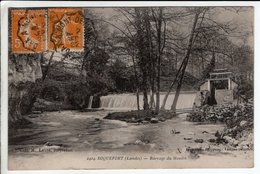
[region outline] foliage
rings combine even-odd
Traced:
[[[234,126],[239,124],[242,120],[251,121],[250,125],[252,129],[253,123],[252,125],[253,117],[253,105],[249,103],[245,102],[243,102],[238,105],[228,104],[216,106],[203,105],[203,106],[195,108],[193,112],[187,115],[187,120],[197,122],[222,122],[226,123],[228,127],[234,127]]]
[[[249,83],[245,81],[244,81],[238,85],[237,89],[234,90],[235,95],[239,96],[237,97],[242,97],[242,99],[246,100],[246,101],[253,98],[254,92],[253,88],[253,84],[251,83]]]
[[[136,90],[135,81],[135,77],[131,67],[129,67],[123,62],[118,59],[116,59],[116,61],[110,66],[109,67],[109,74],[112,79],[114,82],[115,88],[115,92],[134,92],[135,88]]]
[[[110,77],[109,72],[109,70],[108,61],[110,57],[109,56],[103,49],[97,48],[94,55],[93,55],[88,59],[87,63],[84,68],[85,68],[86,72],[86,83],[88,84],[90,91],[90,93],[97,95],[100,95],[105,94],[110,91],[113,90],[114,86],[113,82]]]
[[[86,103],[85,102],[88,98],[90,95],[90,91],[88,86],[87,85],[87,84],[76,81],[76,82],[67,83],[69,84],[66,87],[66,91],[67,99],[69,103],[70,104],[77,109],[83,108],[86,107]]]

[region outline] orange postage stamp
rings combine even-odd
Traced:
[[[48,11],[48,49],[50,50],[61,51],[65,49],[69,49],[71,51],[83,51],[84,47],[84,32],[83,17],[83,13],[82,8],[49,8]]]
[[[29,53],[42,52],[46,50],[46,28],[47,30],[46,23],[46,10],[40,10],[36,9],[38,10],[13,10],[11,11],[12,21],[12,52],[15,53]]]

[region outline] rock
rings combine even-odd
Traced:
[[[242,146],[242,149],[246,149],[245,150],[249,148],[248,146]]]
[[[247,137],[247,142],[252,143],[253,143],[254,140],[253,133],[249,133]]]
[[[198,153],[190,153],[189,156],[189,158],[194,159],[198,159],[200,156],[199,157]]]
[[[190,137],[186,137],[188,138],[184,138],[184,140],[191,140],[193,138]]]
[[[140,140],[136,140],[134,144],[139,144],[143,142]]]
[[[162,117],[161,118],[160,116],[159,121],[164,122],[166,119]]]
[[[223,140],[224,139],[226,143],[232,143],[232,137],[225,135],[227,136],[223,136]]]
[[[143,124],[149,124],[149,121],[144,120],[140,122]]]
[[[203,143],[205,141],[202,139],[195,139],[194,142],[199,143]]]
[[[232,144],[231,145],[236,147],[239,143],[237,140],[233,139]]]
[[[214,143],[216,142],[216,139],[208,139],[209,142]]]
[[[170,133],[175,134],[180,134],[180,131],[177,131],[174,129],[170,131],[172,132]]]
[[[53,146],[53,144],[49,142],[47,142],[43,145],[46,146]]]
[[[142,119],[138,119],[137,122],[138,123],[142,123],[143,120]]]
[[[191,120],[192,116],[193,115],[189,113],[189,114],[186,115],[186,119],[187,121]]]
[[[152,118],[150,122],[151,123],[158,123],[160,121],[156,118]]]
[[[140,140],[137,140],[133,143],[136,145],[145,145],[145,143]]]
[[[213,114],[210,114],[210,117],[215,117],[215,113],[211,113]]]
[[[36,114],[32,114],[27,117],[32,118],[36,118],[42,115]]]
[[[32,111],[32,114],[41,114],[43,112],[41,111]]]
[[[134,116],[133,118],[132,116],[131,120],[130,120],[127,122],[133,123],[137,123],[137,121]]]
[[[218,130],[215,134],[216,137],[220,137],[221,135]]]
[[[245,141],[243,141],[239,144],[242,146],[249,146],[249,142]]]
[[[239,125],[242,127],[245,127],[247,125],[247,121],[243,120],[242,120]]]
[[[151,118],[149,117],[147,117],[143,120],[147,121],[151,121]]]
[[[226,135],[227,136],[223,136],[223,138],[225,141],[227,143],[232,146],[237,146],[239,142],[235,139],[231,137]]]
[[[58,149],[62,147],[64,145],[60,144],[53,144],[49,142],[47,142],[40,148],[45,149],[51,149],[49,148],[54,149]]]
[[[243,144],[245,145],[241,144],[238,144],[237,149],[241,150],[245,150],[249,149],[249,145]]]
[[[234,117],[237,117],[239,114],[239,110],[238,110],[234,112]]]
[[[10,57],[8,60],[8,94],[9,92],[8,99],[8,107],[13,109],[9,109],[9,120],[10,124],[8,125],[17,124],[15,123],[24,118],[20,116],[23,115],[24,110],[31,108],[30,104],[29,103],[31,102],[22,102],[26,97],[26,101],[29,101],[30,97],[32,97],[32,90],[35,84],[36,80],[41,78],[42,76],[41,62],[40,59],[39,54],[32,55],[30,56],[26,54],[16,54],[14,55],[10,55]]]

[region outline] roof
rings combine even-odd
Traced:
[[[228,71],[228,69],[215,69],[208,74],[230,74],[233,72]]]
[[[230,79],[228,78],[224,78],[220,79],[206,79],[206,80],[199,83],[199,86],[201,86],[206,83],[207,83],[207,80],[225,80]],[[233,80],[235,79],[229,78],[231,79],[232,82],[238,84],[236,81]]]

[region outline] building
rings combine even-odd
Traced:
[[[237,83],[232,80],[232,72],[227,71],[227,69],[215,69],[210,73],[210,77],[201,85],[200,86],[200,91],[206,91],[215,92],[215,98],[217,102],[217,104],[230,103],[232,103],[234,100],[234,90],[238,85]]]

